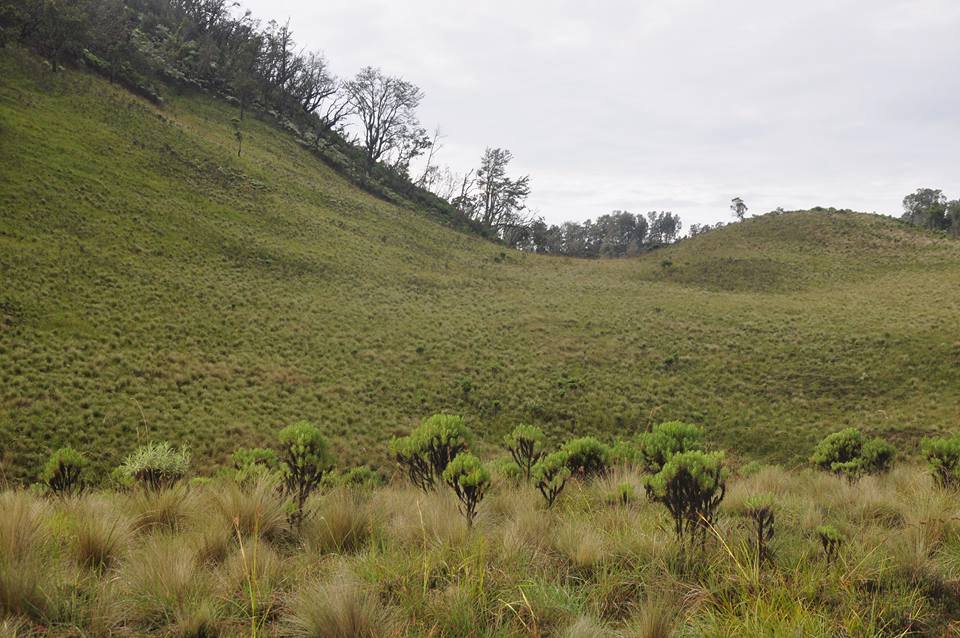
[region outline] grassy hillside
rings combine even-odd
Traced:
[[[852,213],[800,212],[754,218],[636,260],[588,261],[520,254],[444,227],[414,210],[387,204],[354,188],[285,135],[261,122],[246,118],[243,156],[237,157],[231,122],[236,110],[202,95],[173,96],[161,110],[93,76],[77,72],[50,74],[32,58],[0,52],[0,444],[6,476],[32,479],[41,457],[64,443],[85,449],[106,469],[143,437],[187,442],[201,461],[221,462],[236,445],[267,443],[278,427],[303,418],[315,421],[331,436],[344,463],[383,458],[389,437],[440,409],[462,413],[490,445],[519,420],[535,422],[557,439],[575,432],[622,438],[668,417],[703,424],[713,442],[744,456],[790,462],[804,457],[822,434],[849,424],[911,444],[921,433],[955,428],[960,417],[960,245],[889,219]]]

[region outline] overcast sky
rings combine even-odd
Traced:
[[[419,114],[427,128],[439,126],[445,137],[439,161],[461,171],[476,165],[485,146],[508,147],[514,154],[514,171],[531,175],[530,207],[552,222],[589,219],[614,209],[674,211],[688,224],[730,219],[729,200],[741,195],[753,213],[824,205],[899,214],[902,196],[921,186],[941,187],[952,197],[960,197],[960,0],[635,0],[629,1],[507,0],[242,0],[262,21],[289,19],[299,46],[324,51],[335,72],[346,77],[369,64],[417,83],[427,93]]]

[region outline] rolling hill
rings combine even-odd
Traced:
[[[172,95],[161,109],[93,75],[75,71],[52,74],[34,58],[10,50],[0,53],[0,450],[6,477],[31,480],[48,451],[66,443],[82,449],[105,471],[144,437],[189,443],[201,463],[221,463],[237,445],[268,444],[277,428],[303,418],[316,422],[329,434],[343,463],[385,462],[388,438],[440,409],[462,413],[489,448],[518,421],[534,422],[558,440],[573,433],[625,438],[660,420],[683,419],[704,425],[713,442],[744,458],[799,462],[824,433],[852,424],[911,446],[922,434],[956,428],[960,408],[960,244],[880,216],[825,210],[764,215],[634,259],[591,261],[518,253],[452,229],[410,207],[389,204],[358,189],[270,124],[247,117],[243,153],[237,158],[232,122],[236,109],[203,94]]]

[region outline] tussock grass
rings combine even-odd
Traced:
[[[127,496],[128,507],[133,517],[133,529],[138,532],[180,532],[185,530],[189,524],[200,516],[199,505],[195,493],[182,484],[157,490],[135,490]]]
[[[352,574],[342,570],[329,576],[323,581],[309,582],[293,594],[290,604],[290,615],[287,621],[290,635],[305,638],[383,638],[402,635],[390,609],[386,607],[362,584],[358,582]]]
[[[229,482],[212,496],[212,503],[221,516],[214,525],[220,525],[229,536],[235,529],[245,536],[256,534],[270,542],[281,541],[286,531],[287,513],[284,500],[280,493],[278,482],[270,477],[259,477],[248,486],[242,486],[234,482]]]
[[[72,521],[68,527],[66,536],[72,545],[74,559],[82,566],[98,571],[103,571],[116,565],[123,555],[129,544],[132,532],[130,519],[123,513],[116,511],[108,500],[102,497],[91,497],[79,501],[71,511]]]
[[[373,516],[364,495],[349,489],[340,488],[313,500],[312,512],[303,529],[303,536],[307,551],[323,554],[330,553],[350,553],[359,550],[368,542],[373,530]]]
[[[474,529],[467,529],[449,492],[423,493],[398,484],[357,491],[341,487],[313,496],[301,534],[277,521],[275,540],[253,528],[228,528],[227,515],[215,506],[220,498],[253,510],[266,495],[254,482],[241,487],[219,479],[191,489],[184,507],[185,524],[132,527],[138,510],[136,494],[92,492],[70,499],[54,499],[23,491],[0,492],[4,515],[0,521],[0,622],[28,637],[39,624],[54,638],[82,635],[250,636],[254,626],[260,636],[612,636],[616,638],[678,636],[943,636],[960,615],[960,494],[934,488],[921,468],[903,466],[886,475],[853,483],[815,473],[768,468],[730,482],[729,496],[702,552],[681,554],[665,511],[642,498],[626,507],[608,497],[612,486],[642,478],[623,469],[616,476],[577,485],[549,512],[530,486],[497,484]],[[770,561],[758,561],[740,503],[758,492],[772,492],[777,516]],[[835,525],[847,537],[833,563],[824,559],[814,529],[823,524]],[[83,521],[94,518],[104,523],[89,532],[91,550],[77,551]],[[124,531],[113,544],[106,524],[113,520]]]

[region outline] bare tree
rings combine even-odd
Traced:
[[[263,79],[264,97],[265,101],[274,96],[275,105],[282,115],[284,98],[289,91],[290,85],[299,72],[302,64],[303,59],[294,53],[294,46],[293,33],[289,26],[289,21],[282,26],[271,20],[267,29],[263,32],[264,46],[261,58],[261,75]],[[276,96],[268,95],[272,89],[276,91]]]
[[[507,230],[529,225],[530,220],[521,216],[526,207],[525,201],[530,192],[528,175],[515,179],[507,177],[507,168],[513,157],[509,150],[497,148],[487,148],[481,160],[481,164],[476,174],[476,193],[471,202],[461,202],[470,206],[464,211],[484,225],[494,229],[500,234]],[[467,184],[465,179],[463,196],[465,200]]]
[[[442,147],[440,128],[435,128],[430,144],[429,150],[423,170],[420,177],[416,180],[416,185],[427,190],[433,191],[433,186],[441,177],[440,167],[434,164],[433,162],[436,155]]]
[[[744,219],[745,215],[748,210],[748,208],[744,202],[741,197],[736,197],[731,200],[730,208],[736,218],[741,221]]]
[[[345,84],[345,90],[362,127],[362,141],[366,154],[368,169],[386,155],[394,151],[398,152],[395,164],[408,164],[410,160],[425,148],[420,141],[427,136],[416,118],[415,111],[423,97],[422,91],[413,84],[400,78],[385,75],[379,68],[365,67],[351,80]]]

